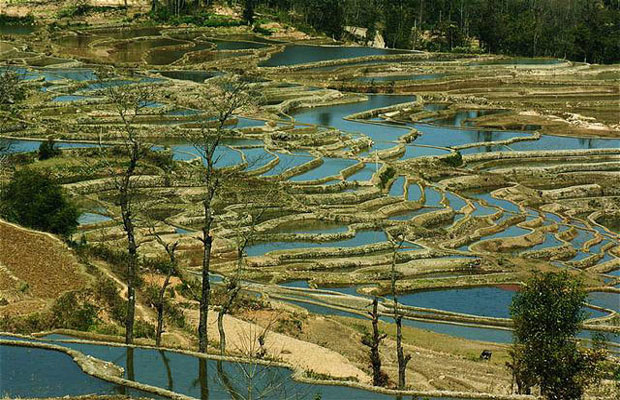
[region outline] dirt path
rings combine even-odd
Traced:
[[[105,262],[98,260],[92,263],[107,277],[111,279],[121,288],[120,295],[123,299],[127,299],[127,285],[120,279],[113,274],[110,269]],[[141,303],[140,298],[137,298],[136,305],[136,317],[138,317],[149,320],[151,323],[155,322],[155,313],[147,307]]]
[[[265,348],[269,357],[277,359],[294,367],[321,374],[327,374],[337,378],[346,378],[353,377],[362,383],[370,383],[370,377],[339,353],[316,344],[310,343],[268,330],[265,336]],[[243,354],[254,353],[259,350],[258,339],[264,329],[258,325],[226,315],[224,319],[224,326],[228,348],[230,352],[238,352]],[[219,341],[219,333],[217,327],[217,312],[211,311],[209,315],[208,332],[210,341]],[[195,327],[198,320],[198,311],[192,311],[185,316]]]

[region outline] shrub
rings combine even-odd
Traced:
[[[136,320],[134,324],[134,333],[135,337],[139,338],[143,338],[154,339],[155,337],[155,326],[152,324],[142,320]]]
[[[389,180],[393,178],[396,172],[394,168],[390,167],[388,167],[379,175],[380,181],[380,187],[384,189],[389,181]]]
[[[51,309],[52,317],[52,323],[53,327],[58,328],[73,329],[83,331],[87,331],[97,322],[97,309],[91,304],[80,299],[76,292],[69,292],[64,294],[56,300]]]
[[[234,27],[244,25],[243,21],[224,16],[204,12],[184,15],[174,15],[165,7],[159,7],[156,11],[149,14],[151,19],[156,22],[174,25],[189,24],[206,27]]]
[[[85,0],[78,0],[70,5],[64,8],[60,9],[57,13],[57,18],[71,18],[79,16],[82,16],[86,14],[90,11],[91,7]]]
[[[8,70],[0,74],[0,109],[9,109],[14,105],[25,99],[25,90],[21,84],[22,78],[17,72]]]
[[[33,15],[32,14],[28,14],[25,16],[15,16],[3,14],[0,14],[0,23],[1,25],[24,24],[30,24],[30,25],[34,24],[35,20]]]
[[[441,158],[441,161],[448,165],[452,167],[457,167],[462,165],[463,163],[462,154],[458,151],[455,152],[447,156]]]
[[[39,160],[45,160],[56,157],[60,156],[63,152],[57,146],[55,142],[51,137],[48,140],[41,143],[38,152],[38,156]]]
[[[272,35],[272,31],[268,29],[264,28],[259,25],[258,25],[253,28],[253,32],[267,36],[271,36]]]
[[[38,172],[26,169],[15,172],[0,199],[2,206],[1,211],[4,217],[12,221],[28,227],[62,235],[67,237],[74,232],[78,224],[79,213],[76,207],[65,195],[60,185],[52,181],[49,177]]]
[[[122,329],[121,329],[117,326],[113,324],[109,324],[103,323],[104,324],[99,324],[93,327],[92,332],[103,335],[118,336],[123,334]]]

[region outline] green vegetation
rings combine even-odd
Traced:
[[[127,8],[124,6],[94,6],[90,4],[87,0],[76,0],[71,4],[59,10],[57,14],[57,18],[72,18],[82,16],[93,13],[98,13],[115,10],[124,10]]]
[[[20,85],[21,79],[20,74],[10,70],[0,74],[0,110],[9,109],[14,105],[21,101],[25,98],[25,89]]]
[[[28,169],[24,169],[16,172],[2,194],[0,200],[2,204],[0,211],[4,218],[28,227],[62,235],[67,237],[74,232],[78,224],[79,213],[76,207],[64,194],[62,188],[49,177],[41,173]]]
[[[24,16],[16,16],[12,15],[0,14],[0,25],[30,24],[34,24],[35,20],[33,15],[29,14]]]
[[[581,350],[574,339],[580,328],[581,323],[587,318],[582,306],[587,296],[582,282],[572,277],[567,272],[536,274],[527,282],[524,290],[516,295],[511,306],[511,313],[514,320],[515,342],[512,352],[513,360],[509,365],[519,389],[519,393],[530,393],[533,386],[539,386],[543,397],[550,399],[578,399],[582,398],[585,387],[601,378],[597,371],[597,364],[605,358],[603,350]]]
[[[463,160],[462,155],[459,151],[454,151],[453,153],[448,156],[444,157],[441,158],[441,161],[450,166],[454,167],[458,167],[462,165],[463,164]]]
[[[68,292],[59,297],[51,308],[51,312],[53,316],[52,327],[59,328],[73,329],[85,331],[95,324],[97,317],[97,309],[91,304],[81,300],[76,292]]]
[[[389,180],[393,178],[396,172],[396,170],[392,167],[388,167],[379,175],[380,181],[380,187],[384,189],[389,181]]]
[[[38,153],[38,157],[41,161],[60,156],[63,152],[57,146],[53,138],[49,138],[48,140],[41,143],[39,147]]]
[[[484,50],[495,53],[534,57],[542,56],[555,57],[565,57],[573,60],[600,63],[611,63],[620,60],[620,2],[605,0],[577,0],[566,2],[547,0],[536,1],[522,0],[472,0],[450,1],[408,0],[259,0],[262,13],[274,13],[285,21],[302,27],[307,25],[330,36],[341,38],[345,26],[359,26],[367,29],[366,39],[373,40],[375,31],[382,34],[388,47],[464,52],[476,51],[478,41]]]
[[[190,24],[198,26],[215,28],[218,27],[231,27],[243,25],[243,21],[224,16],[206,12],[202,12],[190,13],[189,10],[182,13],[178,13],[168,7],[162,7],[164,6],[158,8],[150,13],[151,19],[159,23],[164,23],[173,25]]]

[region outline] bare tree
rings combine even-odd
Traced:
[[[404,240],[404,236],[400,235],[394,237],[386,232],[387,235],[392,245],[393,252],[392,253],[391,276],[391,291],[393,303],[393,313],[397,331],[396,336],[396,341],[398,368],[398,390],[404,390],[406,385],[406,371],[407,365],[411,358],[410,354],[405,355],[402,343],[402,314],[399,309],[396,287],[397,278],[396,267],[398,251],[403,248]]]
[[[387,378],[381,367],[382,364],[379,349],[381,342],[385,339],[387,335],[380,332],[378,325],[379,320],[378,303],[378,299],[375,295],[372,302],[372,309],[369,313],[372,323],[372,334],[368,333],[362,337],[362,344],[370,348],[370,359],[373,377],[373,386],[384,386],[387,382]]]
[[[165,297],[166,291],[169,286],[172,276],[178,274],[178,268],[176,253],[179,244],[178,240],[171,243],[164,241],[160,234],[156,232],[155,227],[151,226],[151,234],[160,246],[165,250],[168,260],[164,265],[165,275],[164,281],[157,290],[156,296],[153,296],[150,300],[152,306],[156,309],[157,313],[156,340],[156,345],[158,348],[161,344],[161,337],[163,332],[164,316],[166,301]]]
[[[223,356],[226,352],[226,335],[223,324],[224,316],[228,313],[241,290],[242,281],[241,276],[246,256],[245,251],[246,247],[255,239],[256,229],[256,225],[261,219],[268,208],[266,205],[258,208],[256,214],[247,214],[250,219],[250,226],[243,228],[239,226],[235,227],[235,241],[237,256],[237,267],[235,275],[229,279],[226,288],[226,299],[221,306],[219,311],[217,320],[220,339],[220,351]],[[237,224],[242,224],[242,219],[238,219]],[[248,209],[250,205],[246,203],[244,209]],[[273,191],[269,190],[267,199]]]
[[[199,133],[188,135],[191,141],[203,160],[203,166],[201,170],[201,179],[204,189],[202,197],[202,204],[204,211],[204,220],[202,226],[202,236],[200,240],[203,246],[202,281],[198,334],[199,340],[199,352],[206,352],[208,345],[208,331],[207,324],[211,293],[210,279],[210,269],[211,251],[213,244],[212,230],[215,216],[213,206],[223,175],[217,170],[216,165],[219,158],[216,153],[226,132],[225,128],[235,113],[253,102],[248,89],[248,84],[236,76],[225,76],[215,81],[208,89],[202,99],[208,103],[208,111],[214,118],[203,123]]]
[[[151,104],[155,91],[152,86],[139,84],[131,85],[114,85],[105,81],[106,73],[100,73],[98,77],[98,86],[106,95],[113,107],[121,122],[121,129],[119,133],[120,146],[124,159],[121,167],[109,165],[108,169],[118,196],[118,202],[120,207],[123,226],[125,233],[128,256],[126,269],[127,301],[127,310],[125,322],[125,344],[133,344],[133,330],[135,318],[136,294],[136,288],[139,265],[138,244],[136,237],[136,218],[135,189],[139,173],[139,167],[145,155],[150,148],[139,136],[135,122],[140,113]],[[106,159],[107,148],[100,136],[99,147],[103,159]]]
[[[230,398],[239,400],[288,399],[301,399],[306,397],[308,389],[304,389],[290,377],[290,373],[286,368],[281,368],[273,361],[274,357],[278,357],[278,349],[266,349],[266,338],[275,320],[271,320],[264,328],[254,324],[250,329],[243,332],[236,350],[241,354],[242,358],[234,362],[225,364],[220,361],[217,365],[218,380],[229,394]],[[270,358],[266,357],[269,352]],[[234,375],[235,379],[229,377]]]

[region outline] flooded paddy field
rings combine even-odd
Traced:
[[[212,154],[223,183],[214,203],[212,266],[213,290],[222,290],[231,279],[242,283],[243,300],[256,307],[236,307],[226,318],[227,329],[271,332],[282,352],[267,354],[287,366],[256,366],[263,386],[274,376],[286,383],[279,389],[332,398],[397,398],[391,394],[368,391],[369,377],[366,359],[350,342],[359,341],[369,327],[368,309],[372,296],[379,296],[382,328],[390,334],[394,328],[391,306],[391,265],[399,277],[394,289],[406,311],[403,321],[408,347],[419,354],[411,368],[411,387],[437,400],[483,393],[506,395],[511,379],[504,367],[512,339],[510,302],[532,271],[567,271],[581,278],[590,292],[583,309],[588,315],[581,338],[586,345],[595,332],[604,332],[610,348],[618,349],[620,285],[620,151],[618,67],[581,64],[561,60],[425,53],[268,38],[240,28],[223,31],[199,28],[78,28],[44,37],[35,27],[0,27],[0,73],[16,71],[28,93],[16,112],[4,113],[0,139],[15,170],[28,168],[52,175],[79,205],[79,225],[72,239],[94,249],[87,267],[121,283],[120,272],[97,257],[122,250],[123,221],[113,172],[121,168],[127,115],[119,115],[113,96],[120,91],[147,91],[150,97],[130,113],[132,133],[147,147],[134,189],[145,215],[135,229],[145,259],[165,256],[156,238],[178,245],[179,277],[199,284],[201,264],[202,182],[195,171],[209,162],[195,138],[219,128],[224,132]],[[139,348],[131,352],[126,348],[93,343],[57,342],[62,346],[124,368],[122,378],[192,397],[226,398],[242,378],[238,363],[202,359],[173,351]],[[88,375],[63,352],[0,344],[0,358],[21,359],[13,370],[2,369],[0,393],[23,397],[75,396],[85,394],[134,394],[133,389]],[[187,321],[163,334],[166,347],[190,348],[197,340],[189,333],[197,323],[197,301],[176,276],[172,300]],[[253,101],[235,108],[221,122],[210,106],[215,86],[240,72]],[[0,309],[16,313],[48,307],[51,294],[39,302],[37,291],[11,290]],[[39,147],[52,139],[62,154],[49,160],[38,160]],[[143,302],[139,318],[156,323],[153,305]],[[26,276],[0,269],[0,282],[16,277],[36,289]],[[162,273],[145,268],[146,283],[162,281]],[[493,359],[480,369],[479,353],[493,349]],[[238,349],[249,340],[240,334],[228,338]],[[324,357],[305,361],[303,351]],[[390,378],[395,374],[395,360],[388,360]],[[209,329],[218,338],[215,316]],[[1,258],[9,270],[19,268]],[[108,340],[119,331],[105,332]]]

